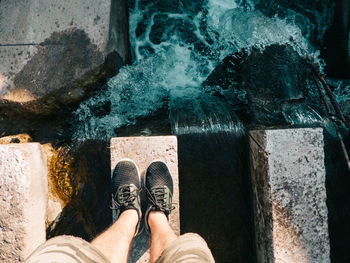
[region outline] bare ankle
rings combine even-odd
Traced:
[[[163,212],[157,211],[153,211],[149,213],[148,219],[148,223],[150,228],[151,236],[151,262],[153,262],[160,256],[162,252],[169,243],[177,239],[177,236],[171,227],[166,216]]]
[[[151,229],[153,225],[154,226],[155,226],[159,224],[164,224],[164,223],[168,224],[168,220],[166,216],[163,212],[159,211],[151,211],[148,216],[148,223]]]
[[[137,224],[139,220],[139,216],[137,211],[134,209],[129,209],[122,212],[119,218],[121,220],[117,220],[115,223],[119,222],[120,223],[125,223],[132,228],[136,227]]]

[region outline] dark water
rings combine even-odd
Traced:
[[[182,233],[191,232],[197,232],[205,238],[217,262],[255,262],[254,244],[253,239],[250,190],[246,141],[244,137],[228,132],[220,132],[213,134],[188,134],[178,136],[178,143],[180,184],[181,228]]]

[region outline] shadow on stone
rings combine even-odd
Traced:
[[[105,57],[90,40],[83,30],[73,29],[54,33],[38,47],[38,51],[17,75],[14,81],[16,87],[0,98],[0,136],[24,133],[28,133],[36,141],[43,143],[50,142],[54,144],[63,142],[70,143],[72,128],[68,120],[80,102],[86,99],[94,93],[105,88],[107,79],[115,75],[124,64],[123,60],[115,50]],[[23,101],[22,90],[31,95],[31,100]]]
[[[38,46],[38,52],[34,55],[17,75],[14,80],[15,88],[13,88],[3,95],[0,101],[0,112],[2,116],[10,116],[34,114],[47,116],[68,112],[82,100],[87,98],[92,92],[98,89],[106,83],[107,78],[114,76],[124,64],[120,55],[114,50],[106,56],[92,43],[88,36],[83,30],[77,29],[72,29],[61,32],[54,32],[51,36]],[[22,94],[26,94],[26,100]]]

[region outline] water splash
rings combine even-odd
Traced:
[[[244,48],[249,50],[252,47],[258,48],[262,50],[267,46],[273,44],[283,44],[287,43],[293,46],[295,50],[299,52],[300,55],[305,55],[306,52],[310,52],[311,49],[309,45],[303,37],[301,31],[295,24],[287,23],[287,21],[276,17],[268,19],[261,13],[258,11],[246,11],[244,12],[240,9],[234,9],[225,13],[218,30],[223,43],[226,45],[225,52],[220,56],[222,57],[228,55],[227,51],[232,53],[240,50]]]
[[[175,134],[193,134],[215,132],[231,132],[237,135],[244,135],[244,129],[243,125],[235,114],[233,110],[227,103],[196,89],[186,90],[176,90],[171,92],[170,101],[170,115],[171,125],[173,128],[172,132]]]
[[[323,123],[323,119],[318,112],[317,113],[314,109],[307,105],[303,104],[299,104],[295,105],[291,104],[286,104],[282,105],[282,113],[284,117],[287,122],[288,123],[293,126],[300,126],[309,127],[313,125],[315,125],[319,126]]]
[[[313,1],[293,0],[295,1],[276,0],[272,1],[268,0],[235,0],[236,3],[247,10],[258,10],[269,17],[279,17],[295,24],[300,28],[303,34],[304,38],[308,40],[316,49],[319,49],[321,45],[323,36],[327,28],[330,24],[333,16],[334,1],[330,0]]]
[[[348,81],[336,80],[338,81],[332,80],[334,81],[327,81],[331,84],[336,87],[334,91],[334,95],[338,103],[342,103],[347,102],[350,100],[350,84]]]
[[[235,129],[237,120],[229,120],[222,114],[228,110],[215,105],[221,102],[211,102],[207,105],[188,99],[196,92],[202,92],[201,84],[220,61],[226,56],[243,48],[249,50],[253,47],[263,48],[268,45],[275,43],[283,44],[289,43],[301,54],[311,53],[312,49],[296,24],[277,17],[269,18],[258,11],[252,10],[244,10],[232,1],[222,0],[199,1],[194,3],[190,1],[157,1],[150,3],[138,0],[131,3],[130,18],[130,35],[134,59],[134,65],[123,67],[118,74],[108,82],[108,88],[81,104],[78,110],[74,113],[75,139],[108,138],[114,135],[114,129],[127,125],[135,124],[137,119],[148,115],[163,107],[169,100],[172,113],[171,118],[177,118],[173,112],[181,112],[173,109],[180,109],[184,103],[196,109],[197,119],[206,119],[189,125],[187,129],[185,124],[178,125],[175,121],[170,121],[175,125],[172,132],[190,132],[198,124],[197,130],[207,131],[210,126],[212,130],[228,129]],[[96,107],[102,107],[108,104],[108,110],[103,114],[96,114]]]

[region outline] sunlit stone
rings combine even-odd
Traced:
[[[259,262],[288,262],[309,263],[330,262],[330,254],[326,200],[325,177],[323,132],[321,128],[313,129],[302,129],[264,130],[250,132],[251,164],[251,172],[254,200],[257,257]]]
[[[47,198],[47,175],[46,160],[39,143],[26,143],[24,144],[4,144],[0,145],[0,240],[0,262],[6,263],[21,262],[38,246],[45,241],[46,236],[45,225],[45,218]]]

